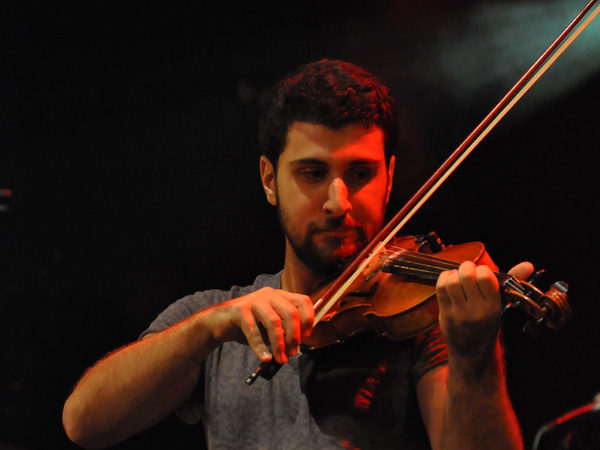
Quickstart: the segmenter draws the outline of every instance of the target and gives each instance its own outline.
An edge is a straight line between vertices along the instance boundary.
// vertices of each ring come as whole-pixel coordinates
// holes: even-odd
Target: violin
[[[600,13],[599,0],[591,0],[471,133],[383,228],[374,237],[314,304],[315,312],[314,327],[310,337],[302,341],[305,347],[314,348],[335,343],[366,329],[372,329],[383,335],[398,339],[408,338],[435,325],[438,319],[434,282],[442,271],[459,267],[459,263],[468,260],[477,261],[484,253],[483,244],[476,242],[442,248],[436,255],[428,255],[415,240],[396,237],[403,226],[433,194],[594,18]],[[567,285],[563,282],[554,283],[548,292],[543,293],[532,283],[520,280],[507,274],[496,274],[500,284],[505,309],[517,308],[532,318],[525,330],[533,334],[541,326],[557,329],[565,325],[572,315],[567,299]],[[249,386],[260,376],[269,380],[281,366],[274,360],[262,364],[245,380]]]
[[[401,340],[413,337],[436,326],[438,322],[439,309],[435,291],[436,280],[443,271],[456,269],[464,261],[478,262],[485,254],[485,246],[480,242],[470,242],[456,245],[444,246],[435,233],[431,232],[424,236],[403,236],[393,238],[371,261],[337,301],[316,323],[310,335],[301,344],[303,351],[310,351],[339,343],[359,333],[369,330],[393,340]],[[559,329],[566,325],[572,317],[572,311],[568,301],[568,286],[564,281],[555,282],[544,294],[534,283],[544,271],[538,271],[526,282],[506,273],[494,272],[499,282],[504,315],[510,309],[518,310],[530,319],[523,328],[523,332],[533,337],[537,337],[541,328]],[[270,380],[281,366],[274,360],[261,364],[247,379],[246,383],[250,385],[260,376]],[[312,296],[319,299],[314,306],[317,312],[327,293],[318,292]]]
[[[435,283],[442,271],[456,269],[464,261],[478,262],[485,254],[485,246],[478,241],[445,247],[433,231],[426,236],[406,236],[394,238],[360,276],[355,283],[328,313],[316,324],[311,333],[302,343],[303,349],[312,350],[338,343],[360,332],[371,330],[377,334],[395,340],[411,338],[437,325],[439,309],[435,293]],[[507,274],[494,272],[499,281],[504,314],[511,309],[519,310],[530,319],[522,330],[531,336],[536,336],[543,326],[553,329],[560,329],[572,318],[572,312],[567,299],[568,286],[564,281],[555,282],[545,294],[532,283]],[[538,271],[531,281],[539,278],[543,271]],[[436,254],[432,253],[432,248],[440,248]]]

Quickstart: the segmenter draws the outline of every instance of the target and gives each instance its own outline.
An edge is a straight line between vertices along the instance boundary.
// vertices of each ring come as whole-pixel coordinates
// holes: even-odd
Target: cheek
[[[320,210],[322,208],[324,200],[323,197],[326,196],[326,190],[314,188],[313,189],[301,188],[299,185],[292,181],[278,186],[278,193],[280,201],[284,208],[289,211],[298,214],[308,215]]]
[[[315,208],[317,209],[316,202],[297,190],[288,189],[278,191],[278,199],[280,211],[284,214],[287,220],[287,226],[292,230],[296,232],[303,230],[310,221],[313,220]]]
[[[362,220],[366,225],[367,230],[371,235],[378,231],[383,222],[385,210],[385,202],[387,193],[387,189],[372,189],[359,192],[355,197],[354,202],[353,209],[357,217],[355,218]]]
[[[377,205],[372,203],[369,208],[365,213],[369,217],[366,221],[366,230],[369,238],[373,236],[382,227],[384,216],[384,212],[383,205],[381,202]]]

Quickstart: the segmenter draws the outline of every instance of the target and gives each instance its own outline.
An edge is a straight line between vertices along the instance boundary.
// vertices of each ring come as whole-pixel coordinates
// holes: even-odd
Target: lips
[[[325,232],[342,233],[346,232],[355,231],[356,230],[356,226],[354,226],[346,224],[326,224],[320,227],[316,227],[315,231],[320,232]]]
[[[340,228],[342,229],[324,230],[319,231],[322,233],[336,235],[347,235],[352,233],[356,231],[355,228]]]
[[[338,241],[341,240],[345,242],[349,241],[362,240],[364,236],[364,231],[360,226],[359,222],[349,217],[343,219],[337,218],[330,218],[322,223],[313,223],[309,226],[309,230],[307,234],[308,238],[313,237],[319,239],[333,239]]]
[[[337,228],[339,229],[325,230],[321,230],[315,233],[325,239],[333,239],[345,241],[354,241],[358,238],[359,232],[354,228]]]

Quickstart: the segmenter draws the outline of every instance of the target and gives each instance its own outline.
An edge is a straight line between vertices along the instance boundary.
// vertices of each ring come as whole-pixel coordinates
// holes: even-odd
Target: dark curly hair
[[[390,95],[387,87],[365,70],[350,63],[334,60],[320,60],[300,67],[275,85],[266,98],[259,126],[259,143],[261,151],[275,166],[285,146],[289,126],[296,121],[314,123],[337,129],[349,124],[359,123],[368,128],[375,126],[381,128],[384,134],[384,146],[387,163],[395,150],[398,138],[398,121],[395,103]]]

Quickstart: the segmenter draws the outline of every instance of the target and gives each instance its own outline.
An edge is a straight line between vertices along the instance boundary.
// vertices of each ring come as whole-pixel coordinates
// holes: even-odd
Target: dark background
[[[251,283],[257,273],[279,271],[284,248],[274,211],[264,200],[258,176],[257,119],[259,101],[266,88],[297,65],[324,57],[349,60],[377,74],[392,90],[402,110],[403,153],[399,157],[391,208],[397,209],[467,135],[586,3],[578,1],[317,1],[218,3],[190,1],[155,3],[105,2],[0,2],[0,188],[10,188],[13,194],[8,210],[0,213],[0,448],[70,449],[60,423],[62,403],[83,371],[110,350],[134,340],[160,311],[175,299],[196,290]],[[596,19],[405,228],[406,234],[436,230],[446,243],[482,240],[502,270],[524,259],[548,270],[550,281],[563,279],[569,283],[575,317],[568,327],[533,340],[520,335],[517,324],[508,323],[505,331],[509,389],[529,447],[539,426],[591,400],[600,389],[597,372],[599,358],[596,254],[598,247],[597,164],[600,86],[600,24]],[[197,448],[202,429],[170,420],[122,445],[122,449]]]

